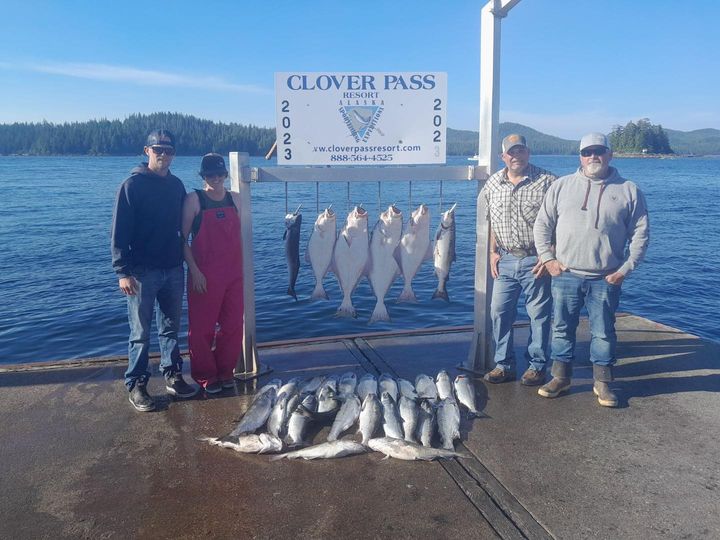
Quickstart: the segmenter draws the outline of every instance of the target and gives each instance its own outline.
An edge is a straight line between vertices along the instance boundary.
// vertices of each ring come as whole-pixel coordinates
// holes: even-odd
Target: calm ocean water
[[[127,334],[126,305],[110,265],[109,230],[114,196],[119,185],[140,157],[0,157],[0,183],[4,202],[0,208],[0,363],[17,363],[125,354]],[[617,159],[613,163],[625,177],[635,180],[645,192],[651,215],[651,244],[645,263],[625,282],[620,309],[720,342],[720,296],[713,281],[720,267],[720,159]],[[342,295],[333,276],[325,278],[331,302],[309,302],[314,277],[304,261],[297,284],[298,302],[286,295],[287,281],[282,235],[286,201],[284,184],[253,184],[253,213],[258,341],[385,330],[472,324],[472,301],[476,183],[446,182],[442,186],[442,209],[457,201],[457,256],[448,285],[451,303],[429,300],[437,282],[430,263],[424,265],[414,282],[418,305],[394,304],[402,283],[397,280],[386,298],[392,322],[366,325],[375,301],[366,279],[360,284],[353,298],[360,317],[354,321],[332,317]],[[352,204],[363,203],[374,223],[380,210],[395,202],[406,214],[421,202],[431,206],[434,231],[440,206],[440,183],[413,183],[382,185],[380,192],[377,183],[352,184],[349,196],[347,184],[320,184],[318,201],[315,183],[288,185],[287,205],[293,210],[302,203],[304,218],[301,242],[303,254],[316,214],[316,207],[332,203],[342,219]],[[172,171],[184,181],[187,189],[201,187],[197,172],[200,158],[177,157]],[[576,156],[535,156],[532,161],[562,176],[576,169]],[[449,164],[469,164],[465,158],[449,158]],[[263,159],[253,158],[251,165],[268,165]],[[184,319],[182,347],[186,347]]]

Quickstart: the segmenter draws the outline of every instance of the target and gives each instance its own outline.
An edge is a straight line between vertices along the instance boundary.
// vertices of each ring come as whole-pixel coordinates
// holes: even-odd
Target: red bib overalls
[[[204,387],[214,382],[232,379],[234,368],[242,352],[243,334],[243,279],[240,222],[236,210],[232,205],[219,208],[203,209],[200,230],[193,238],[191,249],[197,265],[206,278],[207,288],[206,293],[199,293],[192,287],[192,277],[188,272],[188,291],[189,343],[192,378]],[[198,194],[202,208],[202,194]],[[211,349],[215,339],[215,350]],[[216,323],[219,327],[216,334]]]

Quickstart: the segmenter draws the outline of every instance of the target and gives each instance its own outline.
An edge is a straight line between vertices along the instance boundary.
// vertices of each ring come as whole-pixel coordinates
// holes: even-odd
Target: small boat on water
[[[475,154],[474,156],[466,158],[470,161],[478,161],[479,159],[479,158],[478,154]]]

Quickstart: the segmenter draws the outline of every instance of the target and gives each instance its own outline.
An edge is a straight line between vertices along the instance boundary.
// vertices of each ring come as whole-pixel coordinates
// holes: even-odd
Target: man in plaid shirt
[[[521,292],[525,294],[525,306],[530,319],[530,335],[526,355],[529,365],[521,380],[524,385],[534,386],[544,383],[551,323],[551,279],[538,259],[533,236],[533,226],[547,190],[556,178],[553,174],[529,163],[530,153],[523,135],[511,134],[502,140],[502,159],[506,167],[490,176],[481,193],[487,205],[487,218],[490,222],[491,272],[494,279],[491,308],[496,367],[485,375],[485,380],[494,384],[515,379],[515,365],[513,339],[513,324],[517,315],[517,306]]]

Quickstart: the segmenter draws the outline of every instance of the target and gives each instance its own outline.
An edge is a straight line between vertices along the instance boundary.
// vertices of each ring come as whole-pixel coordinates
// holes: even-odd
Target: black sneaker
[[[232,379],[228,379],[220,381],[220,383],[223,389],[231,389],[236,387],[234,378],[230,378]]]
[[[138,411],[147,412],[155,410],[156,405],[152,397],[148,394],[147,389],[145,384],[137,384],[129,391],[129,401]]]
[[[216,394],[222,392],[223,387],[221,383],[217,382],[215,382],[208,384],[204,389],[206,393],[211,394]]]
[[[166,390],[168,394],[182,398],[189,398],[194,396],[198,393],[199,389],[186,383],[180,373],[175,373],[166,377]]]

